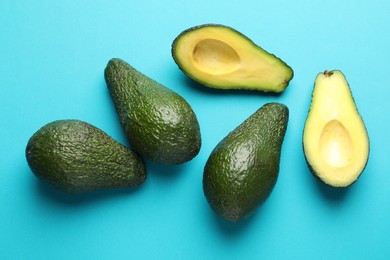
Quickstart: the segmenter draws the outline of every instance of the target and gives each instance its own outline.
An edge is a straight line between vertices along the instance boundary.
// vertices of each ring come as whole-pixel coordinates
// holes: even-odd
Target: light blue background
[[[202,0],[194,1],[108,1],[104,0],[66,1],[0,0],[0,141],[0,259],[390,259],[390,202],[389,139],[390,97],[389,48],[390,2],[385,0],[357,1],[289,1],[283,0],[261,1],[257,0],[243,1]],[[127,144],[103,78],[103,70],[111,57],[121,57],[142,72],[181,94],[192,106],[200,122],[203,144],[199,155],[190,162],[179,166],[164,166],[147,161],[148,179],[141,187],[131,191],[106,191],[76,196],[63,194],[39,182],[30,171],[25,160],[24,150],[29,137],[43,125],[54,120],[74,118],[94,124],[122,143]],[[220,220],[209,208],[202,191],[203,166],[213,148],[222,138],[262,105],[271,101],[286,103],[290,110],[290,119],[282,154],[279,180],[268,201],[248,221],[233,225]],[[204,23],[220,23],[236,28],[265,49],[286,61],[295,70],[295,76],[286,91],[279,97],[254,92],[220,91],[210,90],[187,79],[173,61],[170,51],[171,42],[182,30]],[[305,162],[301,142],[301,137],[316,74],[325,70],[340,69],[347,76],[359,110],[365,121],[371,141],[370,161],[358,182],[348,189],[334,190],[323,185],[311,176]]]

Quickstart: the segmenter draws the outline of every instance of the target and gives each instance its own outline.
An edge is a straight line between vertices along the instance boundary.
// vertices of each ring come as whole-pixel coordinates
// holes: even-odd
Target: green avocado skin
[[[204,169],[203,182],[203,188],[205,196],[211,208],[219,215],[225,219],[232,222],[237,222],[250,216],[255,210],[259,206],[267,199],[276,183],[279,172],[279,165],[282,145],[287,127],[289,114],[288,108],[285,105],[277,103],[268,103],[263,106],[229,134],[215,147],[207,161]]]
[[[29,166],[33,173],[40,179],[65,192],[72,193],[88,192],[100,189],[111,188],[130,188],[138,186],[146,180],[146,170],[143,160],[131,150],[116,141],[98,128],[88,123],[78,120],[59,120],[47,124],[41,128],[30,138],[26,147],[26,158]]]
[[[179,164],[193,159],[199,152],[201,145],[200,127],[196,116],[190,105],[180,95],[159,83],[139,72],[126,62],[120,59],[114,58],[109,61],[105,69],[105,80],[119,116],[120,121],[126,135],[132,147],[140,156],[156,162],[167,164]]]

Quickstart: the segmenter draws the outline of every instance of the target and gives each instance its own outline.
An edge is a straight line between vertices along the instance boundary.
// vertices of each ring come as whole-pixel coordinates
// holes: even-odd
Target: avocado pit
[[[357,109],[350,87],[343,73],[338,70],[327,71],[327,70],[323,73],[319,73],[316,78],[312,95],[312,99],[303,134],[303,147],[306,160],[312,173],[327,185],[338,188],[345,187],[354,184],[365,168],[369,157],[370,145],[368,134],[363,120]]]
[[[321,155],[323,159],[329,166],[339,168],[348,166],[352,162],[353,154],[354,149],[352,139],[349,132],[345,127],[339,120],[333,119],[326,124],[321,133],[320,142],[320,149]]]
[[[230,27],[218,24],[203,24],[205,25],[195,26],[188,29],[179,34],[173,41],[171,50],[173,59],[181,70],[189,77],[199,83],[205,86],[218,89],[243,89],[279,93],[284,91],[290,81],[293,77],[293,70],[283,61],[274,55],[266,51],[243,34]]]
[[[240,63],[240,58],[236,51],[232,47],[226,43],[222,41],[215,39],[204,39],[197,43],[193,51],[193,58],[195,66],[200,70],[206,73],[213,74],[225,74],[233,71],[237,69]]]

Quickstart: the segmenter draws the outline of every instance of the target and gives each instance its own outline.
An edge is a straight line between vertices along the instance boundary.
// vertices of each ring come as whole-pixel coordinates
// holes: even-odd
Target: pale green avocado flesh
[[[206,86],[221,89],[250,89],[268,92],[283,92],[293,77],[293,70],[283,61],[274,55],[269,53],[257,45],[247,37],[233,28],[222,25],[214,24],[206,24],[199,26],[195,26],[184,31],[176,37],[172,44],[172,54],[173,58],[181,70],[192,79]]]
[[[318,75],[315,81],[310,108],[304,128],[303,139],[303,147],[306,160],[313,174],[326,184],[335,187],[345,187],[354,183],[362,173],[367,163],[369,155],[369,137],[363,120],[357,109],[353,96],[347,81],[344,75],[341,71],[336,70],[334,71],[326,71]]]

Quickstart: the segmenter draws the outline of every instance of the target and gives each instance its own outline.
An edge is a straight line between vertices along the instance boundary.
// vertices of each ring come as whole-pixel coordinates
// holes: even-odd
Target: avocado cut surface
[[[368,134],[363,120],[357,109],[353,96],[347,81],[344,75],[341,71],[336,70],[334,71],[326,71],[318,75],[315,81],[311,104],[304,128],[303,137],[303,147],[306,160],[313,174],[326,184],[335,187],[345,187],[354,183],[362,173],[368,161],[370,147]]]
[[[269,53],[257,45],[250,39],[231,27],[217,24],[206,24],[187,29],[177,36],[173,42],[171,50],[173,58],[181,70],[188,76],[194,80],[206,86],[221,89],[250,89],[268,92],[282,92],[288,86],[289,82],[293,77],[293,70],[283,61],[274,55]]]
[[[267,199],[274,187],[278,178],[281,150],[283,141],[287,127],[289,114],[288,108],[285,105],[277,103],[269,103],[264,105],[224,138],[213,150],[206,163],[203,176],[203,188],[205,196],[211,208],[219,215],[228,221],[237,222],[250,216],[255,210],[260,205]]]
[[[74,193],[93,191],[98,189],[109,188],[130,188],[138,186],[146,180],[146,171],[144,163],[141,158],[129,149],[113,139],[100,129],[88,123],[78,120],[59,120],[47,124],[38,130],[29,140],[26,149],[26,158],[29,166],[34,174],[40,179],[65,192]]]
[[[171,164],[179,164],[193,159],[199,152],[201,145],[200,127],[196,116],[192,108],[185,99],[175,92],[141,73],[123,60],[114,58],[109,61],[105,70],[105,80],[119,116],[120,122],[129,141],[134,150],[143,157],[160,163]]]

